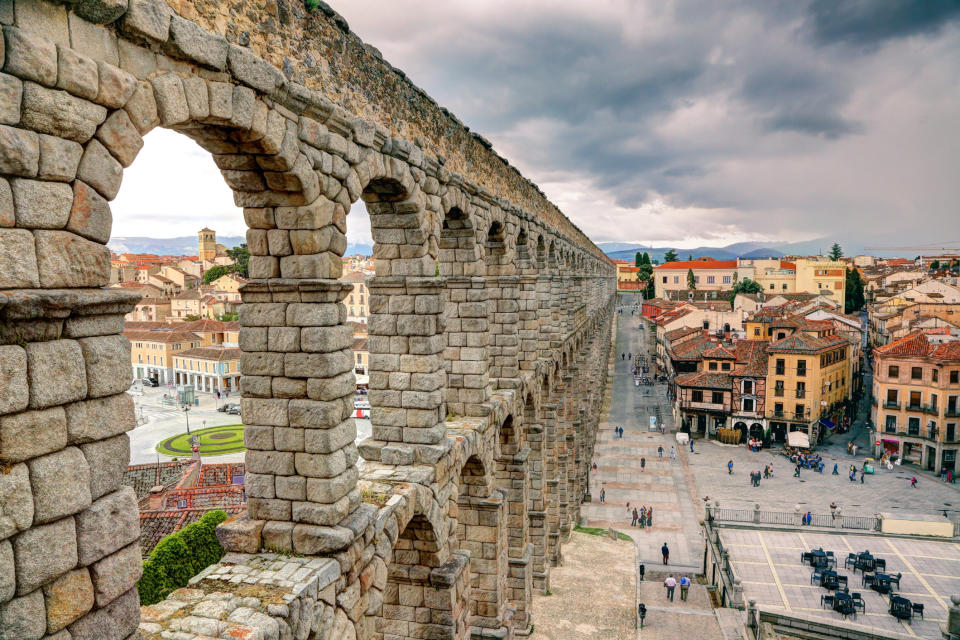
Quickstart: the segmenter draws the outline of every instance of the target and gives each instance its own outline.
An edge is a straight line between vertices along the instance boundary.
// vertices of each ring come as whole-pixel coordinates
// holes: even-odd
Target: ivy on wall
[[[186,586],[189,580],[205,568],[219,561],[225,553],[215,535],[216,526],[229,518],[223,510],[213,510],[203,515],[199,520],[164,538],[157,544],[144,564],[143,576],[138,584],[141,605],[151,605],[164,599],[174,590]]]

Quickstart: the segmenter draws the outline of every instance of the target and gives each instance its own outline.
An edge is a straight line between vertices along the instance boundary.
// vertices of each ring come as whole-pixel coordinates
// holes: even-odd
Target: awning
[[[831,431],[835,429],[837,425],[830,420],[825,418],[821,418],[820,421],[821,424]]]
[[[809,448],[810,445],[808,433],[800,431],[790,431],[787,435],[788,446],[796,448]]]

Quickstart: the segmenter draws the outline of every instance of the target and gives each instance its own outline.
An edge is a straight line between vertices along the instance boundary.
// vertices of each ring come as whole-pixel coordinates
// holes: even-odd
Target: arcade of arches
[[[243,30],[245,0],[211,3],[153,0],[77,0],[63,5],[34,0],[0,2],[0,400],[0,637],[65,639],[190,638],[508,638],[531,627],[530,600],[545,589],[585,497],[610,346],[615,270],[599,250],[504,159],[358,39],[327,5],[310,15],[279,2],[283,36],[265,26]],[[130,452],[126,432],[136,425],[129,395],[129,345],[121,335],[123,316],[136,303],[131,293],[103,288],[108,279],[112,199],[151,128],[176,129],[211,153],[247,220],[251,279],[242,292],[241,335],[247,510],[217,530],[228,555],[162,603],[140,609],[135,585],[141,573],[136,499],[119,483]],[[351,412],[355,384],[340,274],[348,211],[362,197],[371,217],[377,275],[370,279],[370,379],[373,437],[358,444]]]

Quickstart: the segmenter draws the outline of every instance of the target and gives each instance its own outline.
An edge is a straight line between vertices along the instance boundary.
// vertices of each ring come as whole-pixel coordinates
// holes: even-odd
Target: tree
[[[250,256],[250,252],[245,242],[238,247],[227,249],[227,253],[230,258],[234,260],[233,271],[245,278],[248,277],[248,265]]]
[[[941,267],[939,260],[935,259],[930,264],[930,270],[935,271],[935,270],[939,270]]]
[[[201,316],[196,314],[186,314],[184,317],[184,321],[189,322],[193,322],[197,321],[201,319]]]
[[[641,256],[638,252],[639,259],[639,263],[637,266],[637,279],[639,284],[644,291],[644,296],[647,297],[646,291],[648,290],[653,281],[653,269],[648,256],[645,252]]]
[[[665,263],[669,262],[673,262],[678,260],[678,255],[673,249],[669,249],[664,255],[664,261]]]
[[[744,278],[743,280],[735,282],[728,295],[728,299],[732,307],[737,295],[741,293],[748,294],[753,294],[760,293],[764,290],[761,284],[749,278]]]
[[[222,276],[232,272],[232,268],[227,266],[219,265],[215,265],[204,272],[203,280],[204,284],[208,285]]]
[[[692,290],[696,290],[696,279],[692,268],[688,268],[687,281],[688,289]]]
[[[832,260],[837,261],[843,256],[843,251],[840,245],[835,242],[832,246],[830,252],[830,256]]]
[[[642,263],[642,255],[640,251],[637,251],[635,255],[635,265],[636,267],[640,267]]]
[[[650,265],[651,261],[649,256],[647,252],[643,252],[642,256],[641,257],[641,265],[645,264],[646,265]]]
[[[865,301],[864,288],[864,282],[856,268],[848,268],[846,272],[845,293],[845,313],[851,313],[860,310],[863,306]]]
[[[688,261],[692,261],[693,259],[692,254],[688,254]]]

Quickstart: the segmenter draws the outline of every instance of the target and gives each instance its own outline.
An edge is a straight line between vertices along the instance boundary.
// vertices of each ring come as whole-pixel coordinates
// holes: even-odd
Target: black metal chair
[[[902,576],[902,573],[897,572],[899,573],[895,576],[891,575],[890,580],[891,584],[895,582],[898,589],[900,588],[900,580]]]
[[[912,613],[917,614],[923,619],[924,607],[924,603],[911,603]]]
[[[871,588],[873,584],[875,584],[876,580],[876,576],[872,574],[864,574],[862,577],[862,586],[866,588]]]
[[[860,592],[854,592],[849,595],[851,595],[851,600],[855,608],[859,608],[865,614],[865,603]]]
[[[810,583],[813,584],[821,584],[823,577],[823,571],[816,569],[812,573]]]
[[[821,596],[821,608],[833,608],[834,598],[833,594],[825,594]]]
[[[855,568],[857,563],[857,555],[854,553],[849,553],[845,561],[844,568],[847,569],[851,568]]]
[[[846,588],[848,585],[848,576],[844,575],[838,575],[837,578],[838,582],[844,587]]]
[[[886,572],[886,560],[881,558],[876,558],[874,562],[876,571],[882,572]]]
[[[813,554],[809,552],[802,552],[801,557],[801,564],[803,564],[810,563],[812,566],[812,560]]]

